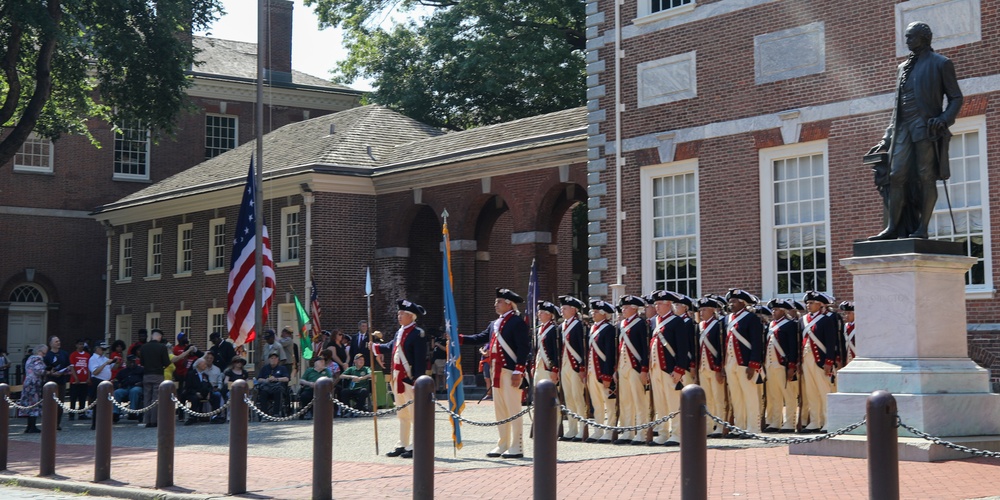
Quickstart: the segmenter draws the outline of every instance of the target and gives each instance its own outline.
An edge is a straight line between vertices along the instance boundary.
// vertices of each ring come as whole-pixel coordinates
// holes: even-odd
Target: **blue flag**
[[[447,384],[449,396],[449,409],[454,413],[460,414],[464,411],[465,401],[462,379],[461,354],[457,323],[457,315],[453,292],[453,285],[450,262],[450,240],[446,221],[442,230],[444,242],[443,263],[443,279],[445,332],[449,340],[447,364]],[[456,449],[462,449],[461,428],[461,422],[452,417],[453,441]]]

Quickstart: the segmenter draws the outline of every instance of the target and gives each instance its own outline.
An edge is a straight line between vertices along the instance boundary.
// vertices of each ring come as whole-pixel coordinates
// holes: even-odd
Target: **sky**
[[[304,6],[301,0],[294,0],[293,19],[292,68],[317,77],[331,78],[330,72],[338,61],[346,59],[346,51],[342,45],[342,30],[330,28],[322,30],[318,29],[318,19],[312,9]],[[257,43],[257,0],[223,0],[226,15],[219,19],[208,32],[196,33],[200,35],[208,34],[215,38]],[[371,82],[358,80],[349,86],[359,90],[372,90]]]

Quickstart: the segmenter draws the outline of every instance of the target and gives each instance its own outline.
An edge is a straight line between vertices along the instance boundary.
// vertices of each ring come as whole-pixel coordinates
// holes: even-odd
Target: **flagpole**
[[[254,326],[254,332],[260,332],[263,328],[263,240],[262,195],[263,149],[262,145],[263,127],[263,98],[264,60],[263,42],[267,37],[266,0],[258,0],[258,29],[257,52],[256,105],[255,127],[256,137],[256,162],[254,210],[256,236],[255,241],[255,270],[254,291],[255,295]],[[258,343],[258,335],[253,342]]]
[[[372,412],[374,431],[375,451],[378,456],[379,454],[378,423],[377,417],[378,403],[378,393],[374,378],[375,368],[374,351],[371,346],[374,337],[371,332],[373,331],[371,300],[373,294],[370,271],[370,266],[366,270],[366,291],[368,322],[369,348],[369,356],[371,376],[371,384]]]

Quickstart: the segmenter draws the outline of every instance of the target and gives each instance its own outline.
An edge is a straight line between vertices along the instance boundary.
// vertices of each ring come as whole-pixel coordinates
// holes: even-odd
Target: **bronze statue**
[[[894,107],[890,124],[880,142],[871,149],[868,154],[888,152],[889,170],[886,228],[869,240],[886,240],[900,238],[927,238],[929,224],[937,198],[937,180],[947,180],[950,176],[948,150],[951,134],[948,129],[958,115],[963,100],[952,61],[934,51],[931,46],[932,32],[925,22],[913,22],[905,30],[906,43],[911,52],[898,69]],[[946,96],[948,105],[942,110],[942,101]]]

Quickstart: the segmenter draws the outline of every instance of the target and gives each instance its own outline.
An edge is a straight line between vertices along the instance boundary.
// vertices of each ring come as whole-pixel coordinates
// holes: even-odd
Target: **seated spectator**
[[[137,357],[134,355],[127,355],[126,366],[120,370],[114,380],[115,386],[114,396],[116,401],[121,403],[127,400],[129,404],[129,409],[136,410],[142,408],[142,392],[143,368],[137,364]],[[119,421],[121,411],[115,405],[114,412],[114,422]],[[140,417],[136,414],[129,414],[127,419],[132,420],[138,420]]]
[[[215,389],[218,390],[222,387],[223,377],[222,371],[215,365],[215,355],[211,352],[205,352],[201,358],[206,362],[205,368],[204,370],[208,376],[209,380]]]
[[[299,382],[302,387],[299,392],[299,400],[302,407],[307,406],[313,399],[316,382],[322,377],[326,377],[333,378],[333,373],[326,365],[326,360],[321,356],[317,356],[313,358],[313,367],[306,370]],[[302,415],[299,419],[304,419],[306,415]]]
[[[237,380],[249,380],[249,374],[244,370],[247,360],[241,356],[237,355],[232,358],[229,368],[225,372],[223,376],[222,392],[224,397],[228,400],[229,396],[228,395],[232,384]]]
[[[371,386],[372,373],[370,368],[364,364],[364,355],[359,353],[354,358],[354,365],[343,372],[341,379],[341,383],[348,386],[341,391],[341,401],[349,405],[353,408],[364,411],[370,411],[367,407]]]
[[[209,401],[212,411],[222,406],[222,397],[216,385],[210,379],[211,368],[218,369],[204,357],[195,361],[188,373],[185,385],[186,398],[191,404],[194,411],[203,413],[203,403]],[[198,422],[199,418],[191,417],[186,420],[185,425],[192,425]],[[216,416],[211,420],[215,423],[225,422],[223,418]]]
[[[289,381],[289,375],[286,369],[279,364],[280,356],[277,352],[271,352],[268,358],[268,364],[263,367],[258,373],[255,384],[258,389],[258,393],[259,397],[258,402],[264,412],[272,416],[277,416],[279,413],[279,406],[282,395],[287,389],[287,385]]]

